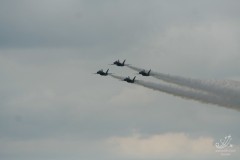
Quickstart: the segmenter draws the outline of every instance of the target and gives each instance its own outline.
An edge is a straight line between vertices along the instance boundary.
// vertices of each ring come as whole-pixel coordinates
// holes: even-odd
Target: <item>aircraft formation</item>
[[[109,69],[105,71],[102,69],[94,73],[103,76],[107,76],[109,75],[114,78],[129,83],[133,84],[134,83],[141,86],[151,89],[169,94],[183,98],[195,100],[204,103],[217,105],[236,110],[240,111],[240,105],[239,101],[240,95],[240,90],[235,90],[235,88],[230,87],[232,83],[233,84],[235,87],[237,82],[231,83],[234,81],[228,81],[224,80],[224,83],[228,83],[229,87],[225,86],[222,87],[218,81],[209,83],[207,79],[206,81],[199,79],[195,79],[172,75],[156,72],[149,70],[145,70],[141,68],[129,64],[125,64],[126,60],[121,62],[118,60],[109,65],[115,65],[121,67],[125,66],[130,69],[135,71],[139,74],[143,76],[149,76],[165,82],[170,84],[159,83],[155,83],[150,81],[139,80],[135,80],[136,76],[134,78],[126,77],[125,78],[112,73],[108,73]]]
[[[94,74],[98,74],[102,76],[105,76],[113,74],[114,73],[108,73],[109,69],[107,69],[105,73],[103,70],[104,69],[102,69],[98,71]],[[111,64],[109,65],[115,65],[121,67],[126,66],[125,62],[126,60],[126,59],[122,62],[118,61],[120,60],[115,61]],[[148,71],[142,70],[139,72],[137,73],[140,74],[143,76],[150,76],[151,69]],[[121,80],[124,81],[125,81],[129,83],[134,83],[135,81],[136,75],[132,80],[129,76]]]

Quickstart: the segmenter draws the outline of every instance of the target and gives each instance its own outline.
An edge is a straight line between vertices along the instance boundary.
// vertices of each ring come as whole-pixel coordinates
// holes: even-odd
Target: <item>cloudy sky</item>
[[[240,9],[240,1],[236,0],[155,0],[147,1],[141,0],[123,1],[97,0],[82,1],[74,0],[0,0],[0,83],[0,159],[7,160],[75,160],[79,159],[98,160],[172,159],[240,159],[240,130],[239,126],[240,112],[210,104],[206,104],[184,99],[138,86],[133,84],[128,84],[109,77],[102,77],[92,74],[100,69],[110,69],[110,72],[123,76],[134,76],[135,72],[125,67],[121,68],[107,65],[118,59],[122,60],[127,59],[126,63],[164,73],[202,79],[223,79],[240,80]],[[232,143],[236,152],[227,157],[216,153],[215,143],[229,134],[232,136]],[[146,78],[138,76],[137,79],[159,82],[150,77]]]

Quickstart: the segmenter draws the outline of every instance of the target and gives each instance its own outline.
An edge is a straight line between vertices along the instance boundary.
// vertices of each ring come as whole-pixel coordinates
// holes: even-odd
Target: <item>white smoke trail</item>
[[[204,80],[194,79],[177,76],[160,73],[155,72],[151,72],[150,74],[151,76],[161,80],[169,83],[173,83],[178,85],[187,87],[212,93],[218,95],[227,97],[233,99],[233,100],[240,99],[240,86],[238,82],[237,81],[227,80],[217,80],[219,81],[211,80]],[[131,66],[126,66],[136,71],[140,71],[144,69],[142,69],[137,67]]]
[[[109,75],[112,77],[116,79],[123,80],[125,78],[120,76],[114,75]]]
[[[144,87],[159,91],[163,92],[184,98],[195,100],[204,103],[208,103],[213,104],[224,107],[234,109],[240,111],[240,104],[237,102],[230,100],[232,99],[224,98],[224,97],[213,94],[187,88],[178,87],[178,86],[165,85],[160,83],[156,83],[148,82],[140,80],[135,80],[135,84],[137,84]],[[114,78],[119,79],[123,79],[123,77],[118,76],[114,75],[110,75]]]
[[[230,100],[231,99],[223,98],[223,97],[212,94],[207,93],[195,90],[173,86],[161,84],[151,83],[153,82],[147,82],[139,80],[138,79],[135,83],[145,87],[149,88],[163,92],[177,96],[184,98],[191,99],[205,103],[215,104],[221,106],[223,106],[229,108],[235,109],[239,111],[240,111],[240,106],[239,104],[235,104],[235,102]]]

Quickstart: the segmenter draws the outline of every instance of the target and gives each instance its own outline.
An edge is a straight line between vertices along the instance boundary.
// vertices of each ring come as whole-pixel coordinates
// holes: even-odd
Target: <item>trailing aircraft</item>
[[[136,76],[132,79],[131,80],[129,76],[124,79],[122,80],[127,82],[130,83],[134,83]]]
[[[114,62],[112,62],[114,63],[110,65],[122,66],[126,66],[125,65],[126,58],[122,63],[118,60]]]
[[[147,72],[144,70],[140,71],[139,74],[141,74],[143,76],[150,76],[151,69]]]

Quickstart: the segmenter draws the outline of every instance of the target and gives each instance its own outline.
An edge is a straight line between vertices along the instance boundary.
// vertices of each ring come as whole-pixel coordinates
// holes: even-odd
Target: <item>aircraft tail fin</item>
[[[133,79],[133,83],[135,81],[136,75]]]
[[[106,74],[108,74],[109,69],[107,69]]]
[[[151,69],[150,69],[148,73],[148,75],[150,75]]]
[[[126,58],[123,62],[123,66],[125,64]]]

